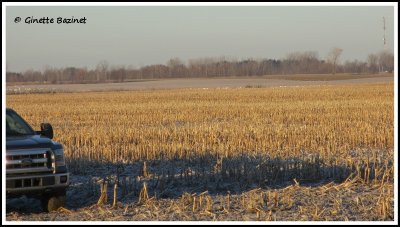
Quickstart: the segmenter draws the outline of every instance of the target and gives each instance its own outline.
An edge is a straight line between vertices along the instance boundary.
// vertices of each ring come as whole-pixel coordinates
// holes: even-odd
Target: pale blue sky
[[[64,67],[68,66],[94,68],[100,61],[105,60],[111,65],[140,67],[149,64],[165,64],[171,57],[178,57],[186,62],[189,59],[204,57],[234,57],[238,59],[251,58],[268,58],[281,59],[288,53],[298,51],[317,51],[321,59],[325,58],[332,47],[339,47],[344,49],[341,60],[365,60],[369,53],[375,53],[383,49],[383,28],[382,16],[386,18],[388,49],[393,52],[394,38],[394,7],[386,6],[214,6],[170,6],[166,7],[134,6],[64,6],[60,7],[40,6],[6,6],[6,51],[7,69],[11,71],[24,71],[28,69],[42,70],[46,65],[54,67]],[[87,18],[87,24],[25,24],[24,19],[30,16],[37,18],[46,17],[54,18],[61,17]],[[16,17],[21,17],[22,21],[18,23],[13,22]]]

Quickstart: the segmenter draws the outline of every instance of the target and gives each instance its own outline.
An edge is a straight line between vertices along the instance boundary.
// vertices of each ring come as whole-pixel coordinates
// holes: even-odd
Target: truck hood
[[[17,136],[7,137],[6,140],[6,148],[7,150],[20,149],[41,148],[50,148],[57,149],[58,146],[62,146],[58,143],[54,142],[50,139],[46,137],[39,135],[29,135],[27,136]]]

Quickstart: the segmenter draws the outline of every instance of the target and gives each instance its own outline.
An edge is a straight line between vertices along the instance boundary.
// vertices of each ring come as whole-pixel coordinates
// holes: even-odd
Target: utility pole
[[[385,17],[382,17],[383,21],[383,52],[381,53],[380,58],[387,52],[386,34],[386,26]],[[381,73],[385,72],[384,65],[383,67],[382,60],[379,60],[379,72]]]
[[[384,51],[388,50],[387,49],[386,38],[386,30],[385,17],[383,17],[383,37]]]

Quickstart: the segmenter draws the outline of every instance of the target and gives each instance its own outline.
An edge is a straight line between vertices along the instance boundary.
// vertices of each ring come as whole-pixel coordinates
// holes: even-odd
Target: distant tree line
[[[222,77],[251,76],[295,74],[304,74],[353,73],[360,74],[365,73],[392,72],[394,68],[394,58],[393,54],[386,52],[382,52],[369,55],[366,62],[357,60],[349,61],[339,64],[339,57],[343,50],[339,48],[333,48],[325,60],[318,59],[318,53],[313,51],[295,52],[287,54],[285,58],[279,60],[271,59],[244,59],[246,60],[229,59],[224,57],[216,58],[204,58],[192,59],[185,63],[180,58],[172,58],[165,64],[157,64],[144,66],[137,69],[127,68],[124,66],[116,67],[112,67],[105,61],[99,62],[95,69],[79,68],[74,67],[56,68],[46,67],[43,71],[29,70],[22,73],[10,72],[6,72],[6,82],[28,82],[51,83],[55,84],[62,83],[88,83],[121,82],[135,80],[169,78]]]

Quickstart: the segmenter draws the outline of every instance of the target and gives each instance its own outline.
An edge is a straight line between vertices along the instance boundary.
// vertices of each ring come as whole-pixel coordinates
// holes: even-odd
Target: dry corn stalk
[[[104,180],[103,178],[103,181],[101,185],[101,194],[99,199],[97,203],[98,205],[102,205],[107,204],[107,199],[108,199],[107,195],[108,183],[105,178]]]
[[[147,190],[147,186],[146,182],[144,182],[142,190],[141,190],[139,195],[139,199],[138,203],[140,204],[146,202],[149,198],[148,192]]]
[[[115,208],[116,207],[117,199],[117,195],[118,181],[116,181],[114,185],[114,190],[113,203],[112,207]]]

